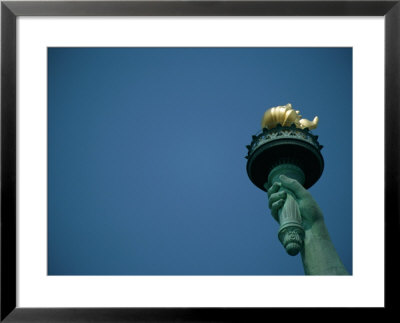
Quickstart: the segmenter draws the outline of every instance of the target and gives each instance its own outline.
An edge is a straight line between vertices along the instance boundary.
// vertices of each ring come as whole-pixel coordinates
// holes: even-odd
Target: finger
[[[271,194],[278,192],[281,186],[281,183],[277,182],[275,182],[268,190],[267,194],[269,198]]]
[[[308,194],[308,192],[297,180],[287,177],[284,175],[280,175],[279,178],[280,182],[281,180],[282,187],[284,187],[288,189],[293,192],[296,198],[300,198],[305,197],[306,194]]]
[[[279,200],[286,200],[287,193],[285,191],[282,191],[275,193],[270,196],[269,201],[269,208],[272,208],[273,203],[274,203]]]
[[[271,209],[271,213],[274,218],[278,221],[278,214],[279,210],[283,207],[285,200],[281,199],[273,203]]]

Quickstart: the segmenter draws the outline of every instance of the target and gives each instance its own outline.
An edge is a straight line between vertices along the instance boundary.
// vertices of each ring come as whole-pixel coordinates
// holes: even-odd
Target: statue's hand
[[[304,230],[308,230],[317,221],[323,220],[323,215],[318,205],[309,192],[297,181],[282,175],[280,177],[280,182],[276,182],[268,189],[269,207],[273,216],[278,222],[278,213],[284,204],[287,194],[284,190],[280,190],[283,188],[292,193],[298,204],[302,218]]]

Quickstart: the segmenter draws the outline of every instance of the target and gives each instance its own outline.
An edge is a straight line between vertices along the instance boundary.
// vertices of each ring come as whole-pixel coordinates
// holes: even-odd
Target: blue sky
[[[269,213],[267,194],[254,186],[247,176],[245,156],[253,134],[259,132],[262,115],[269,107],[291,103],[307,120],[319,115],[320,123],[313,133],[319,136],[325,167],[322,177],[310,190],[323,211],[332,240],[347,270],[352,272],[352,48],[48,48],[48,275],[304,275],[300,256],[288,256],[277,238],[279,226]]]

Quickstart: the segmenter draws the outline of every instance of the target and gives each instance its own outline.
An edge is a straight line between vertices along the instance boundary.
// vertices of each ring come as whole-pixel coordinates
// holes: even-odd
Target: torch
[[[309,130],[316,129],[319,120],[316,116],[313,121],[301,118],[300,112],[293,109],[290,103],[286,105],[274,107],[266,111],[262,120],[262,132],[257,135],[253,135],[251,144],[247,146],[248,150],[247,161],[247,174],[252,182],[263,191],[267,191],[275,182],[279,182],[279,176],[283,175],[295,179],[307,189],[316,183],[322,174],[324,167],[324,161],[320,151],[322,147],[318,142],[318,136],[312,134]],[[304,229],[302,225],[302,219],[298,205],[292,193],[281,186],[280,190],[285,190],[287,195],[284,205],[279,211],[278,218],[280,226],[277,236],[289,255],[297,255],[304,246]]]

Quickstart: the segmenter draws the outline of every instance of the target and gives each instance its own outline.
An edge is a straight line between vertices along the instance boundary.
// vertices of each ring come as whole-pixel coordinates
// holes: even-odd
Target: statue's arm
[[[299,206],[305,232],[304,245],[301,254],[304,270],[306,275],[349,275],[340,259],[332,242],[327,229],[321,210],[309,192],[298,182],[284,176],[280,176],[281,183],[276,183],[268,190],[269,204],[272,214],[277,221],[279,209],[283,206],[286,197],[286,193],[280,189],[281,186],[292,192]]]
[[[326,226],[324,220],[317,221],[319,222],[314,223],[312,227],[305,231],[304,247],[301,252],[301,254],[304,270],[306,275],[348,275],[348,273],[340,259],[331,240]]]

